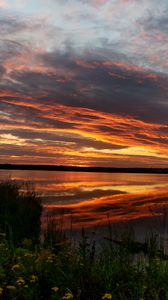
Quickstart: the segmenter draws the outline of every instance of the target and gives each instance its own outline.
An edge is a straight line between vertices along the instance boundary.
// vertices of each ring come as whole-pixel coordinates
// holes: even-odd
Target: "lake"
[[[74,232],[79,232],[83,226],[88,231],[103,237],[109,235],[109,230],[124,230],[127,228],[131,228],[139,238],[143,237],[149,232],[156,231],[165,236],[167,234],[168,214],[168,175],[115,173],[89,173],[79,172],[37,171],[0,170],[0,180],[11,178],[18,182],[27,181],[33,183],[36,191],[41,195],[44,207],[43,218],[43,226],[48,215],[57,220],[63,219],[64,228],[68,230],[72,227]]]

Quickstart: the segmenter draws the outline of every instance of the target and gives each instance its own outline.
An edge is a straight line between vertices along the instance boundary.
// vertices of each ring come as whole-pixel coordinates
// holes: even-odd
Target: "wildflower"
[[[11,285],[7,285],[6,288],[6,289],[11,290],[15,290],[16,288],[16,287]]]
[[[23,255],[26,257],[33,257],[33,254],[29,252],[28,252]]]
[[[3,292],[3,288],[0,287],[0,294],[1,296]]]
[[[31,275],[30,283],[31,282],[32,283],[36,283],[38,281],[38,277],[34,275]]]
[[[48,256],[47,261],[48,262],[53,263],[55,259],[55,255],[53,254],[52,254]]]
[[[105,293],[103,297],[101,298],[104,300],[108,300],[112,299],[112,294],[110,293]]]
[[[25,280],[21,277],[17,277],[19,278],[16,280],[17,285],[21,286],[25,284]]]
[[[15,271],[16,270],[21,268],[21,265],[19,264],[14,264],[16,265],[12,266],[11,270]]]
[[[65,294],[65,295],[61,298],[65,300],[72,299],[73,299],[73,294],[70,292],[66,293]]]
[[[59,288],[57,287],[53,287],[50,289],[54,292],[58,292]]]

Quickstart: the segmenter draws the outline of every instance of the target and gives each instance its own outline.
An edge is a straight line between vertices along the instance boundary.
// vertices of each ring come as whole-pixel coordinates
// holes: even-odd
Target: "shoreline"
[[[83,167],[71,166],[67,166],[59,165],[61,166],[53,165],[41,165],[11,164],[0,164],[0,170],[22,170],[51,171],[55,171],[74,172],[86,172],[105,173],[131,173],[150,174],[168,174],[168,168],[124,168],[104,167]]]

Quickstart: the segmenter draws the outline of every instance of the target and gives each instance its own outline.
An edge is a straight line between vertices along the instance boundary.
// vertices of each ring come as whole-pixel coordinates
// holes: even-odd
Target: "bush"
[[[28,238],[35,242],[39,239],[40,229],[40,220],[42,211],[42,207],[41,203],[40,198],[30,185],[24,183],[19,185],[14,181],[10,180],[8,181],[4,181],[0,182],[0,228],[1,232],[5,232],[10,240],[17,244],[25,238]]]

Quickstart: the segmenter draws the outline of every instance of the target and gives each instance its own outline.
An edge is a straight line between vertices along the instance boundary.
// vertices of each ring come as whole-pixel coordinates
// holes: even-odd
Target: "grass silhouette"
[[[25,183],[19,184],[11,180],[9,180],[0,182],[0,228],[1,232],[5,232],[8,238],[12,239],[14,243],[18,243],[25,238],[30,238],[34,241],[38,241],[40,230],[40,219],[42,211],[42,207],[41,203],[40,198],[30,185]]]

